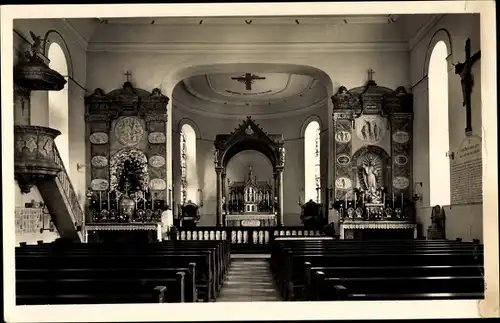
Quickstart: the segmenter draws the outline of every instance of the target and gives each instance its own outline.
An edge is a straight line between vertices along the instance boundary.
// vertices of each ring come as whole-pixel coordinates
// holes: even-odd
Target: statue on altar
[[[374,166],[370,159],[366,164],[362,166],[364,171],[363,176],[365,184],[367,188],[367,192],[372,195],[375,195],[377,191],[377,180],[376,176],[377,174]]]

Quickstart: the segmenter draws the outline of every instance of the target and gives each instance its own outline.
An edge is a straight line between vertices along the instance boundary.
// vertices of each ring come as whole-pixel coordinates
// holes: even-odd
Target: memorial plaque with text
[[[481,138],[476,136],[472,136],[465,139],[461,144],[454,158],[451,163],[451,204],[459,204],[482,203],[482,151]]]

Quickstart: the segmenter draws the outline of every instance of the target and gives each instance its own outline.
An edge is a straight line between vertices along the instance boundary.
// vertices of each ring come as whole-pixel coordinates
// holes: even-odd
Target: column
[[[228,201],[228,197],[226,195],[226,174],[224,171],[221,176],[222,193],[222,196],[226,198],[226,202]]]
[[[283,218],[283,190],[283,170],[280,170],[278,174],[279,176],[279,181],[278,185],[279,189],[279,198],[278,196],[279,204],[279,215],[278,224],[279,226],[283,226],[284,223]]]
[[[219,227],[223,226],[222,225],[222,220],[221,203],[222,183],[222,169],[217,168],[216,171],[217,177],[216,184],[216,188],[217,192],[216,193],[216,225]]]

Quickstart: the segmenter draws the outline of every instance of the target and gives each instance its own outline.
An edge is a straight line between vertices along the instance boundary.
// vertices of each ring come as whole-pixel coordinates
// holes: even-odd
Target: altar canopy
[[[383,238],[406,236],[412,239],[415,235],[414,205],[412,199],[412,157],[412,95],[407,93],[404,87],[399,87],[395,90],[378,86],[373,79],[374,71],[368,70],[369,79],[365,86],[348,90],[344,86],[340,87],[336,95],[332,96],[334,107],[334,135],[335,185],[332,193],[334,200],[334,207],[338,213],[341,238]],[[402,234],[406,230],[410,230],[409,234]]]

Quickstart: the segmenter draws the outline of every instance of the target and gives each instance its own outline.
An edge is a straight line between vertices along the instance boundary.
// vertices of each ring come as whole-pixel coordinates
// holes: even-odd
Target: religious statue
[[[369,160],[367,164],[362,166],[364,171],[363,174],[363,178],[368,192],[373,195],[376,193],[377,188],[377,184],[376,171],[374,166],[371,161],[370,162]]]
[[[427,239],[446,239],[446,225],[445,227],[446,217],[445,212],[443,207],[437,205],[432,208],[431,219],[431,224],[428,229]]]
[[[42,44],[42,40],[40,36],[36,36],[31,30],[30,33],[30,34],[33,40],[33,44],[31,46],[31,54],[33,57],[36,56],[37,53],[43,53]]]

